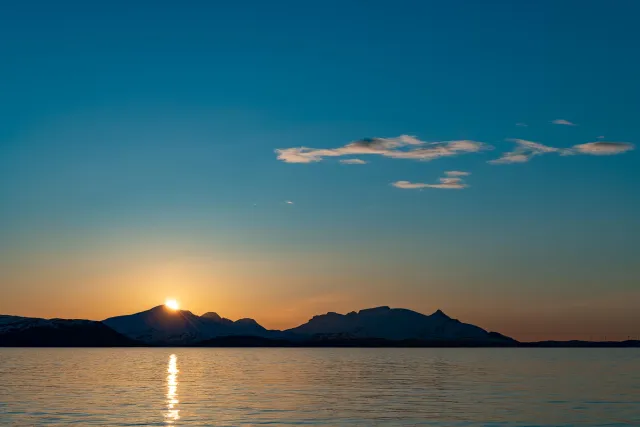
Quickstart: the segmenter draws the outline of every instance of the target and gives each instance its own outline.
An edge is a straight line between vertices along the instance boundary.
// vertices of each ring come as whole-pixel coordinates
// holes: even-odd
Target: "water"
[[[636,349],[200,349],[167,348],[163,349],[0,349],[0,424],[14,426],[52,425],[109,426],[210,426],[269,425],[337,425],[530,426],[595,425],[640,426],[640,351]]]

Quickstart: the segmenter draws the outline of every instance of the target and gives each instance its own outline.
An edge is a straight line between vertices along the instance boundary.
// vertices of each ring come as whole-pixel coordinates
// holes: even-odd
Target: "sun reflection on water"
[[[176,409],[179,402],[177,398],[178,373],[179,371],[177,367],[177,356],[173,354],[169,356],[167,383],[167,392],[166,396],[167,402],[167,410],[165,414],[165,420],[166,424],[172,424],[180,418],[178,409]]]

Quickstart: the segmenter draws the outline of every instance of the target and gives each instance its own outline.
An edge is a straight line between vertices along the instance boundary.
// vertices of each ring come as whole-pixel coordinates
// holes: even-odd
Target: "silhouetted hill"
[[[231,320],[226,318],[221,317],[221,316],[214,312],[208,312],[200,316],[202,318],[208,319],[212,321],[229,325],[235,323]]]
[[[232,336],[236,335],[253,336],[268,336],[269,332],[252,319],[241,319],[235,322],[221,317],[215,313],[211,312],[199,317],[188,310],[173,310],[162,305],[143,312],[106,319],[103,323],[120,333],[132,339],[144,342],[148,344],[172,344],[177,345],[188,344],[221,336]]]
[[[441,341],[506,342],[516,342],[512,339],[497,333],[490,333],[479,327],[461,322],[448,316],[439,309],[431,315],[426,315],[406,309],[394,309],[384,306],[349,313],[345,315],[332,312],[322,315],[314,316],[310,321],[286,332],[326,339],[380,339],[397,341],[402,340]]]
[[[118,333],[100,322],[84,320],[44,319],[0,315],[0,346],[49,347],[107,347],[132,346],[138,344],[128,338]]]

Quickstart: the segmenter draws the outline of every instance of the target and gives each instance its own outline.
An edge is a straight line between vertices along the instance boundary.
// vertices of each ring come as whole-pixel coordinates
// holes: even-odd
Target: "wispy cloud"
[[[555,119],[557,120],[553,120],[551,123],[558,125],[577,126],[577,125],[567,120],[563,119]]]
[[[519,122],[515,124],[516,126],[523,127],[528,127],[528,125],[527,124],[522,122]]]
[[[601,155],[615,155],[634,150],[634,145],[627,142],[612,142],[599,141],[595,142],[592,142],[576,145],[572,147],[572,151],[578,154]]]
[[[344,164],[353,165],[358,165],[367,164],[367,162],[363,160],[355,158],[356,159],[344,159],[340,160],[340,163]]]
[[[456,171],[444,172],[448,177],[439,178],[439,183],[435,184],[419,183],[414,183],[407,181],[397,181],[391,184],[392,185],[397,188],[404,189],[423,189],[427,188],[444,189],[463,189],[468,187],[459,176],[468,176],[471,173]]]
[[[494,164],[525,163],[529,161],[532,157],[548,153],[556,153],[564,156],[580,154],[591,155],[615,155],[636,149],[633,144],[626,142],[612,142],[598,141],[575,145],[569,148],[559,148],[547,146],[535,142],[518,139],[509,139],[508,141],[516,142],[517,146],[513,151],[504,153],[499,159],[491,160],[487,163]]]
[[[600,136],[598,136],[597,139],[602,139],[606,138],[602,135]]]
[[[284,202],[289,205],[293,205],[294,203],[293,201],[287,200]]]
[[[508,139],[506,140],[516,143],[516,147],[513,151],[504,153],[500,158],[488,161],[488,163],[493,164],[525,163],[535,156],[560,151],[559,149],[541,144],[536,142],[520,139]]]
[[[458,171],[448,171],[444,173],[450,177],[456,177],[469,176],[470,174],[470,172]]]
[[[470,140],[464,140],[433,142],[422,141],[413,136],[407,135],[403,135],[393,138],[370,138],[354,141],[339,148],[323,149],[304,147],[285,148],[275,150],[278,159],[287,163],[310,163],[319,162],[328,157],[336,157],[352,155],[378,155],[389,158],[400,159],[409,159],[427,161],[443,157],[449,157],[467,153],[473,153],[493,148],[483,143]]]
[[[397,181],[391,184],[392,185],[397,188],[404,189],[419,189],[426,188],[430,185],[423,183],[412,183],[408,181]]]

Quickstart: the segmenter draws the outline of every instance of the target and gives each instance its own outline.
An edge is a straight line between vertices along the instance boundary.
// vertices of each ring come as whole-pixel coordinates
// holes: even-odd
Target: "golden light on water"
[[[179,412],[177,408],[179,401],[177,398],[178,377],[177,356],[173,354],[169,356],[168,368],[166,401],[167,403],[167,410],[165,414],[165,420],[166,424],[171,424],[180,419]]]
[[[165,306],[170,309],[173,310],[178,310],[179,308],[179,304],[177,300],[173,299],[167,299],[165,302]]]

